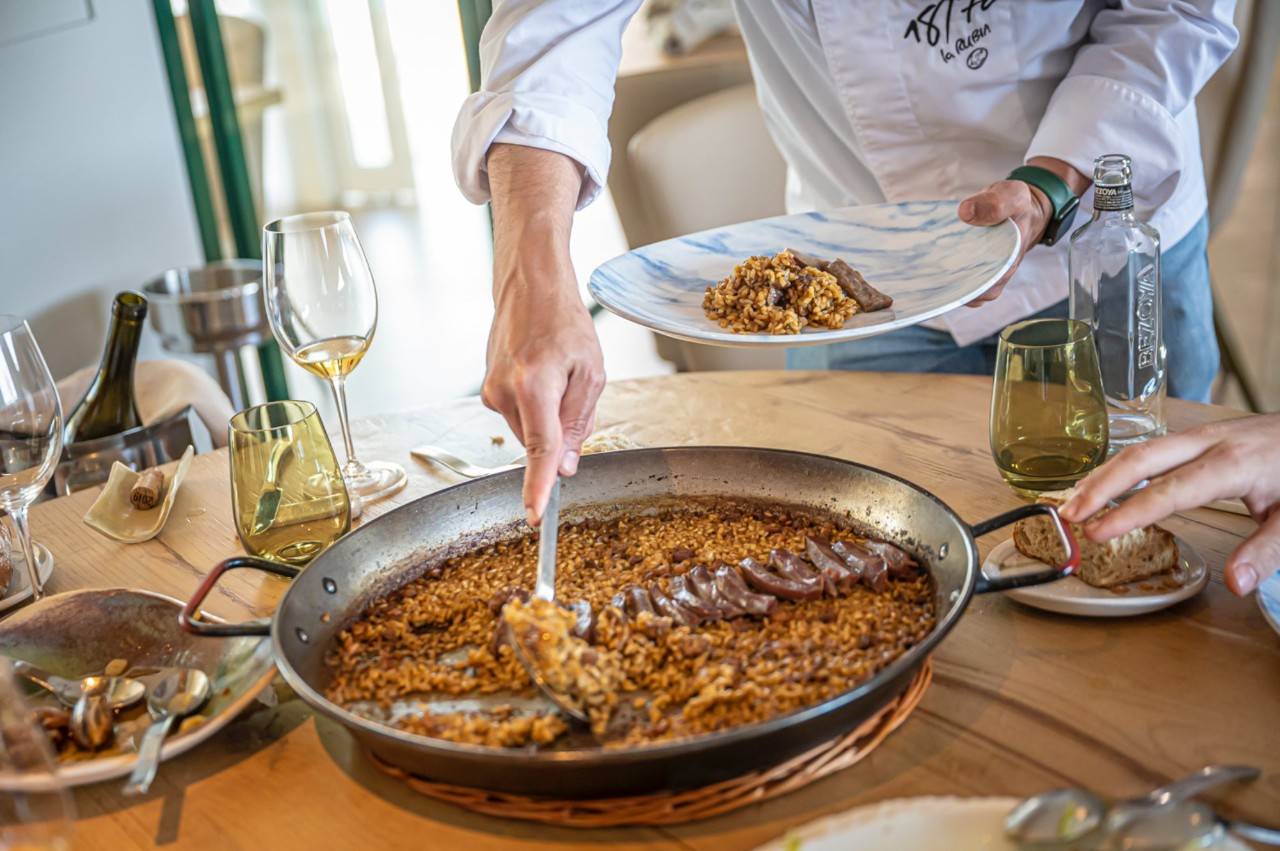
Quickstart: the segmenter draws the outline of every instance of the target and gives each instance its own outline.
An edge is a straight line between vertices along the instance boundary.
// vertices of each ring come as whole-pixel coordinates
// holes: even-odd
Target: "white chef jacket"
[[[889,201],[967,197],[1036,155],[1059,158],[1089,176],[1095,156],[1123,152],[1132,158],[1136,215],[1157,227],[1167,248],[1186,235],[1207,209],[1194,97],[1235,47],[1238,36],[1232,22],[1232,0],[733,0],[767,125],[788,166],[786,209],[792,212]],[[504,0],[497,2],[480,44],[483,85],[462,106],[453,134],[454,175],[464,195],[479,204],[490,197],[485,162],[490,145],[501,142],[554,150],[577,160],[586,172],[578,208],[591,202],[604,184],[610,159],[607,129],[624,28],[641,0]],[[930,323],[949,330],[959,345],[967,345],[1067,297],[1066,239],[1030,250],[1002,297],[978,309],[960,308]],[[1081,215],[1088,215],[1091,199],[1085,195]]]

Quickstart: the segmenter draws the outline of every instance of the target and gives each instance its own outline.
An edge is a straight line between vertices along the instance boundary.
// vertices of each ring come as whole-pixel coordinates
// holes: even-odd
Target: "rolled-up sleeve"
[[[1171,198],[1184,170],[1185,150],[1174,118],[1193,105],[1195,96],[1234,50],[1239,35],[1232,21],[1234,0],[1123,0],[1097,14],[1090,25],[1088,42],[1078,50],[1066,77],[1058,84],[1029,147],[1026,157],[1047,156],[1065,161],[1088,176],[1096,155],[1124,152],[1134,158],[1134,189],[1143,207],[1152,210]]]
[[[507,0],[497,3],[480,41],[482,83],[479,91],[466,98],[455,124],[452,139],[454,176],[464,196],[476,204],[489,200],[490,190],[485,160],[493,143],[507,143],[550,150],[569,156],[583,167],[585,176],[577,208],[589,205],[604,185],[610,160],[607,126],[614,98],[614,85],[621,53],[621,33],[640,5],[640,0]]]

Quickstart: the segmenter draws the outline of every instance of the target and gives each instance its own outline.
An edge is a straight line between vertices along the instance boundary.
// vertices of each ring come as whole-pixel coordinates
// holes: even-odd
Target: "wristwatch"
[[[1039,189],[1047,196],[1052,208],[1052,216],[1045,229],[1041,243],[1047,245],[1054,245],[1061,236],[1067,233],[1078,209],[1079,199],[1064,180],[1050,170],[1038,166],[1024,165],[1013,170],[1006,179],[1021,181]]]

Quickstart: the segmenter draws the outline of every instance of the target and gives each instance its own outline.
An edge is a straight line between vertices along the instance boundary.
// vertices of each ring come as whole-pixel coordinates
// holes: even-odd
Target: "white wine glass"
[[[73,830],[74,810],[71,798],[57,772],[57,763],[49,737],[25,698],[13,674],[10,661],[0,656],[0,776],[12,790],[0,796],[0,849],[39,849],[43,851],[68,851]]]
[[[265,225],[263,238],[264,294],[269,320],[276,339],[290,358],[302,368],[331,384],[347,457],[342,473],[349,492],[363,500],[372,500],[397,492],[407,481],[406,471],[398,464],[382,461],[363,463],[357,458],[350,430],[345,390],[346,377],[360,363],[372,341],[377,323],[378,302],[372,274],[348,214],[344,212],[322,212],[288,216]]]
[[[62,449],[62,410],[55,384],[35,338],[23,318],[0,314],[0,509],[10,515],[22,550],[34,600],[43,595],[26,512],[43,490],[54,472]]]

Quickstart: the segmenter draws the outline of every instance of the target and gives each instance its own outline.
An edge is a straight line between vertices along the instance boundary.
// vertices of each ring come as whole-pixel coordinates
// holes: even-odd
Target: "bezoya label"
[[[1125,183],[1112,185],[1104,185],[1094,184],[1094,206],[1096,210],[1114,211],[1131,209],[1133,205],[1133,200],[1131,184]]]

